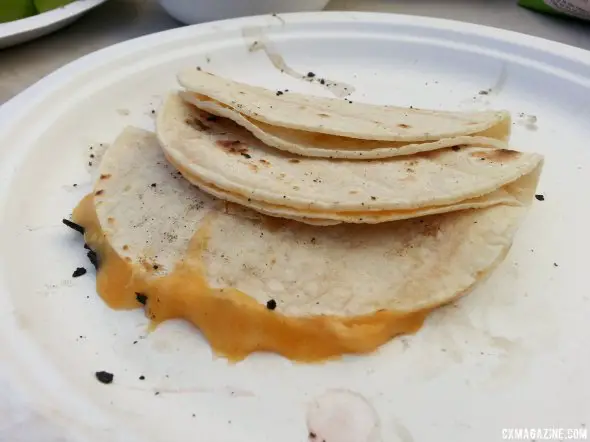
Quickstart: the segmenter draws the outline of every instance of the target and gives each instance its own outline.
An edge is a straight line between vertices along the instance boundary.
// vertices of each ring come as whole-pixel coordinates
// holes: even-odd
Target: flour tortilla
[[[216,288],[235,287],[264,305],[270,298],[277,301],[277,313],[298,317],[317,315],[333,315],[348,317],[372,313],[382,309],[400,311],[417,311],[447,303],[466,293],[505,257],[526,207],[499,205],[485,209],[468,210],[373,226],[363,225],[342,225],[330,227],[316,227],[294,222],[277,223],[259,215],[249,216],[245,208],[242,213],[229,214],[224,203],[201,191],[180,177],[173,166],[168,164],[155,136],[141,129],[127,128],[107,150],[100,168],[101,179],[96,183],[94,201],[99,221],[109,243],[120,256],[125,257],[141,272],[143,262],[156,256],[160,265],[157,275],[166,275],[184,256],[191,238],[206,224],[209,238],[203,258],[209,284]]]
[[[427,142],[387,141],[363,140],[275,126],[254,119],[246,116],[229,107],[202,95],[183,91],[180,96],[186,101],[205,111],[214,115],[230,119],[248,130],[256,137],[268,145],[284,151],[303,156],[342,159],[360,159],[364,160],[386,158],[436,150],[442,148],[466,144],[477,144],[482,146],[503,148],[509,139],[511,128],[511,120],[508,116],[490,128],[472,135],[459,136]]]
[[[451,112],[384,106],[353,102],[338,99],[304,95],[290,92],[279,95],[274,91],[237,82],[194,68],[181,70],[177,77],[180,84],[189,91],[206,96],[254,120],[274,126],[359,139],[371,140],[415,142],[424,141],[435,141],[445,138],[475,134],[486,130],[510,118],[508,111]]]
[[[484,207],[500,203],[519,205],[526,204],[534,192],[543,161],[541,155],[477,146],[465,146],[457,150],[445,149],[404,157],[396,157],[384,160],[360,161],[333,160],[295,156],[267,146],[231,120],[219,118],[212,122],[209,115],[187,103],[177,94],[171,94],[157,114],[157,135],[167,157],[189,181],[217,196],[268,214],[290,218],[297,216],[311,219],[367,223],[383,222],[474,207]]]

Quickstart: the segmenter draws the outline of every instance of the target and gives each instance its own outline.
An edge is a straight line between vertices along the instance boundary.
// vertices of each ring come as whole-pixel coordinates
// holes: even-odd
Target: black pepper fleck
[[[450,148],[454,151],[459,151],[460,149],[460,147],[458,146],[453,146]]]
[[[283,92],[281,91],[277,91],[276,93],[276,97],[277,96],[283,95]]]
[[[142,376],[139,376],[139,380],[145,380],[145,376],[144,375],[140,375]]]
[[[271,310],[275,310],[277,306],[276,300],[272,299],[268,301],[267,301],[266,305],[267,309]]]
[[[98,381],[104,384],[109,384],[113,382],[114,376],[113,374],[105,371],[100,371],[95,373],[95,375]]]
[[[86,269],[82,267],[79,267],[73,272],[72,277],[75,278],[82,276],[87,273],[87,271]]]
[[[158,185],[156,183],[152,183],[151,186],[151,187],[155,187]]]
[[[315,77],[315,73],[311,72],[308,72],[307,75],[308,78],[312,78]]]
[[[252,156],[246,153],[240,153],[241,155],[242,156],[247,159],[250,159],[251,157]]]
[[[544,201],[545,199],[544,195],[540,194],[536,194],[535,197],[538,201]]]
[[[319,79],[321,80],[319,81],[321,85],[325,85],[325,79],[321,78],[323,79]]]
[[[376,200],[377,198],[375,196],[371,196],[371,200]]]

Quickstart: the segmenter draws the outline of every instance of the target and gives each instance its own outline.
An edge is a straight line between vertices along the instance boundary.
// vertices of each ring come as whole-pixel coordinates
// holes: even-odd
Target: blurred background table
[[[86,54],[113,44],[143,35],[178,27],[183,25],[167,15],[155,0],[110,0],[67,28],[37,40],[0,51],[0,105],[57,68]],[[519,7],[514,0],[332,0],[326,9],[359,11],[388,12],[446,18],[497,27],[546,38],[590,50],[590,23],[542,15]]]

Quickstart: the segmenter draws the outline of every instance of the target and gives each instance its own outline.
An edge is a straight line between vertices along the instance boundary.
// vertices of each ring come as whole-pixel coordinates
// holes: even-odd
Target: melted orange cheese
[[[331,359],[348,353],[355,354],[370,353],[397,335],[415,332],[420,328],[430,310],[407,313],[388,311],[379,311],[373,314],[353,317],[326,315],[303,317],[289,317],[275,310],[270,310],[245,293],[233,288],[217,289],[210,287],[206,281],[201,256],[206,243],[206,229],[196,233],[192,240],[186,257],[166,276],[156,277],[136,268],[127,260],[121,257],[110,245],[100,225],[94,206],[93,195],[88,195],[77,206],[73,215],[74,221],[85,228],[85,241],[99,256],[99,268],[97,274],[97,291],[104,301],[113,309],[127,309],[140,307],[135,294],[141,293],[147,296],[145,310],[154,327],[165,320],[177,318],[187,320],[199,329],[210,343],[214,352],[233,361],[240,361],[253,352],[264,351],[278,353],[294,361],[311,362]]]

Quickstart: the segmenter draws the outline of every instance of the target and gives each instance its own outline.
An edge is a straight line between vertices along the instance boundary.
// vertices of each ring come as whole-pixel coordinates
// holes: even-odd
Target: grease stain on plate
[[[308,442],[381,442],[380,432],[381,428],[379,418],[375,410],[369,401],[358,393],[343,389],[328,390],[328,391],[314,399],[309,405],[307,411]]]
[[[297,71],[288,65],[283,57],[274,46],[265,33],[262,27],[256,26],[254,27],[246,27],[242,29],[242,34],[248,48],[248,52],[255,52],[260,50],[264,52],[274,67],[282,73],[286,74],[298,80],[302,80],[311,83],[318,84],[338,98],[344,98],[350,95],[355,91],[355,87],[349,84],[331,79],[325,78],[321,78],[313,72],[302,73]]]

